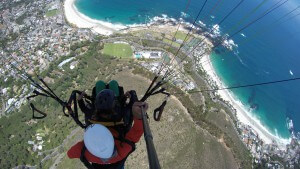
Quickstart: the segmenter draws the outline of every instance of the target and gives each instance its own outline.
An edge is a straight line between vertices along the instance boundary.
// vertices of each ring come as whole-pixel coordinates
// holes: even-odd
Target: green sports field
[[[59,10],[55,9],[53,10],[47,11],[45,15],[48,17],[51,17],[56,15],[58,11]]]
[[[176,39],[179,39],[184,40],[187,35],[186,33],[179,31],[175,34],[174,32],[174,34]]]
[[[107,55],[119,57],[125,58],[129,58],[133,56],[133,52],[130,45],[121,43],[106,43],[104,46],[104,50],[103,48],[102,53]]]

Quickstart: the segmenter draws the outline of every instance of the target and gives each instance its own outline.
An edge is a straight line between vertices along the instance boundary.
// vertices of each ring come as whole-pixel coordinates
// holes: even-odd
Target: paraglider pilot
[[[135,102],[132,106],[133,124],[129,131],[125,135],[125,139],[120,140],[118,135],[119,133],[115,130],[113,128],[107,127],[101,124],[92,124],[88,126],[85,130],[84,135],[84,139],[71,147],[67,153],[68,157],[72,159],[79,158],[84,164],[87,168],[114,169],[124,169],[124,164],[127,158],[135,149],[135,145],[140,139],[144,132],[143,129],[143,123],[141,119],[141,106],[143,106],[145,111],[148,109],[148,104],[144,102]],[[105,118],[115,113],[114,92],[109,89],[104,89],[97,95],[95,105],[96,110],[100,110],[106,112],[101,115]]]

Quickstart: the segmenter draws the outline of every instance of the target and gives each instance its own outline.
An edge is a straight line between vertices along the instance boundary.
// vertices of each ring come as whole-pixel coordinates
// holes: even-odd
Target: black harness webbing
[[[81,151],[80,159],[81,161],[85,166],[86,167],[89,169],[94,169],[94,168],[90,162],[86,159],[84,153],[85,155],[86,148],[84,144]]]
[[[166,92],[165,93],[166,89],[160,86],[164,85],[166,82],[165,83],[164,78],[156,83],[155,85],[156,80],[157,82],[158,76],[155,76],[151,83],[149,87],[140,101],[144,102],[145,101],[151,96],[158,94],[162,94],[166,95],[166,98],[164,102],[158,107],[154,110],[153,116],[155,121],[160,121],[160,119],[162,115],[164,109],[167,103],[167,99],[169,98],[170,94]]]
[[[80,94],[83,92],[76,90],[74,90],[71,95],[67,104],[67,106],[66,106],[70,115],[76,123],[77,124],[82,128],[86,128],[87,126],[87,124],[84,124],[79,120],[78,115],[78,110],[77,101],[76,94]],[[74,112],[71,107],[72,103],[74,104]],[[64,114],[66,114],[64,108]]]
[[[34,119],[42,119],[46,117],[47,115],[47,114],[35,108],[35,106],[31,103],[30,102],[30,106],[33,112],[32,117]],[[43,116],[35,116],[34,111],[35,113],[35,111],[42,115]]]

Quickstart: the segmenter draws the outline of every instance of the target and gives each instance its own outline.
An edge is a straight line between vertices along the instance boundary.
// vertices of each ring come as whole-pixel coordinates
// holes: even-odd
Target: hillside
[[[221,140],[217,139],[211,135],[205,130],[195,124],[185,108],[177,98],[173,97],[171,98],[168,103],[162,118],[160,122],[156,122],[153,120],[151,115],[153,111],[163,98],[156,97],[149,100],[150,108],[148,112],[150,119],[150,126],[154,137],[154,141],[158,155],[162,168],[204,168],[231,168],[229,169],[239,168],[229,148],[224,145]],[[118,80],[122,84],[126,90],[135,89],[140,96],[145,91],[145,87],[151,82],[147,79],[138,75],[133,75],[129,70],[125,70],[112,77]],[[141,140],[137,145],[137,150],[127,159],[126,168],[137,169],[144,168],[148,168],[148,162],[145,142],[142,137]],[[57,168],[73,168],[74,164],[81,165],[79,160],[70,160],[64,155],[62,161],[58,164]],[[78,135],[82,135],[81,131]]]
[[[169,100],[161,122],[155,122],[151,116],[154,109],[161,104],[163,98],[157,97],[149,99],[150,109],[148,112],[150,116],[150,123],[154,138],[155,145],[163,168],[251,168],[251,158],[245,147],[239,139],[231,121],[228,110],[220,105],[211,101],[209,97],[205,95],[200,97],[205,100],[205,105],[197,95],[176,95]],[[61,108],[57,109],[58,105],[53,101],[42,98],[33,102],[49,114],[44,120],[31,120],[31,111],[27,105],[21,107],[18,112],[14,112],[9,116],[0,118],[1,126],[1,135],[0,139],[3,144],[0,148],[3,155],[1,158],[1,168],[11,168],[17,166],[21,167],[26,166],[38,166],[44,168],[84,168],[79,160],[71,160],[66,158],[66,152],[73,144],[82,139],[82,130],[77,128],[76,124],[69,118],[62,115]],[[74,52],[77,53],[84,48],[84,52],[76,57],[71,63],[67,63],[57,69],[57,65],[70,57],[70,56],[61,57],[58,61],[51,63],[47,70],[40,74],[43,77],[47,77],[50,83],[50,87],[62,98],[67,99],[73,89],[84,90],[89,93],[96,81],[101,79],[107,81],[115,78],[127,90],[133,89],[137,91],[139,98],[144,93],[150,82],[151,73],[140,67],[140,60],[135,61],[130,59],[121,59],[104,55],[100,52],[103,48],[103,43],[95,42],[84,42],[86,43],[76,44],[72,47]],[[147,168],[148,163],[147,160],[145,143],[143,137],[137,145],[137,149],[129,158],[126,164],[127,168]],[[33,151],[29,141],[42,136],[42,150]],[[168,90],[172,93],[180,90],[168,83]],[[70,65],[76,65],[74,69],[70,69]]]

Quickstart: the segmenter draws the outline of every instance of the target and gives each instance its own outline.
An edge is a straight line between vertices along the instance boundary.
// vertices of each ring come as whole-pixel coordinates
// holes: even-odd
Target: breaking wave
[[[182,11],[180,16],[184,18],[188,18],[190,15],[184,12],[183,13]]]

